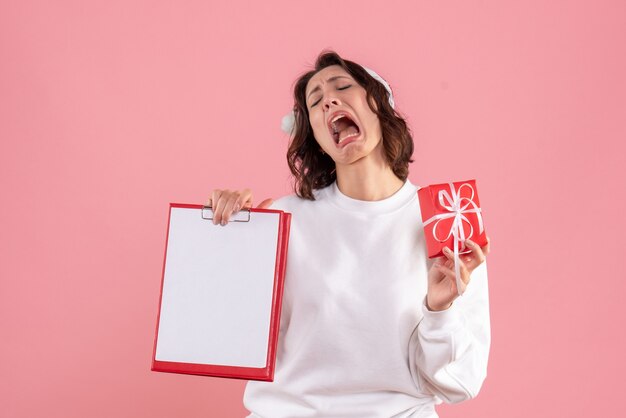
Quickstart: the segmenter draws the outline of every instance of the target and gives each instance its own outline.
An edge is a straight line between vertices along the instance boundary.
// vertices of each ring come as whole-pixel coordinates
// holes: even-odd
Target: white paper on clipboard
[[[272,344],[271,325],[276,319],[276,278],[284,272],[284,258],[282,272],[276,272],[280,268],[281,246],[285,245],[284,211],[245,211],[250,220],[243,222],[229,222],[227,226],[215,225],[211,220],[203,218],[203,208],[182,207],[171,204],[166,253],[163,271],[160,308],[153,361],[179,363],[178,372],[185,373],[185,364],[243,368],[268,368],[268,350]]]

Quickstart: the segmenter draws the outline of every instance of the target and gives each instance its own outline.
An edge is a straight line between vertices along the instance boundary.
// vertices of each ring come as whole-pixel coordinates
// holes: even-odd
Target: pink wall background
[[[213,188],[252,188],[256,201],[291,193],[285,157],[287,138],[280,130],[281,117],[290,109],[292,83],[326,46],[381,73],[393,86],[397,105],[413,129],[416,147],[410,178],[417,185],[476,177],[492,247],[489,262],[493,344],[488,378],[478,399],[439,409],[441,417],[554,417],[625,416],[622,376],[626,373],[624,319],[625,270],[623,261],[626,116],[626,4],[620,1],[559,1],[317,2],[4,1],[0,3],[0,409],[2,417],[243,417],[243,381],[150,372],[169,202],[203,203]]]

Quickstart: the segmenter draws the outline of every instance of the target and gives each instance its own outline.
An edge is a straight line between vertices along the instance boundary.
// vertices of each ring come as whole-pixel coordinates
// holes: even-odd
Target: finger
[[[234,212],[237,212],[243,208],[250,208],[252,204],[252,193],[250,189],[243,189],[239,194],[235,203],[234,210]]]
[[[456,273],[453,266],[449,267],[445,265],[438,265],[437,267],[442,274],[454,284],[455,291],[456,289],[456,284],[457,282],[456,277]],[[464,288],[469,284],[471,276],[470,273],[464,265],[461,260],[460,269],[460,278]]]
[[[460,259],[461,259],[468,270],[471,273],[480,263],[477,256],[473,250],[470,251],[472,252],[461,255],[460,254]],[[470,245],[467,245],[467,248],[470,249]]]
[[[245,189],[241,191],[234,191],[229,194],[222,211],[222,217],[221,224],[225,225],[229,222],[232,215],[240,210],[242,207],[247,208],[251,207],[252,201],[252,193],[250,189]]]
[[[268,207],[273,203],[273,199],[272,198],[268,198],[261,202],[257,207],[258,208],[262,208],[264,209]]]
[[[449,282],[450,290],[451,292],[455,293],[457,292],[456,279],[456,275],[454,270],[445,266],[446,265],[438,265],[437,267],[440,272],[441,272],[443,276],[442,280],[446,280]]]
[[[240,192],[233,191],[232,193],[228,195],[227,199],[225,199],[225,203],[222,212],[222,218],[221,225],[226,225],[230,221],[231,215],[235,212],[235,207],[240,196]]]
[[[455,278],[455,274],[453,270],[452,270],[444,264],[435,264],[436,268],[443,274],[447,277]]]
[[[454,268],[454,260],[453,258],[449,259],[444,257],[444,265],[449,268],[451,269]]]
[[[476,265],[478,265],[485,261],[485,256],[482,249],[479,245],[472,241],[468,239],[466,241],[465,239],[465,244],[471,249],[473,254],[476,261]]]
[[[219,200],[215,201],[214,199],[214,209],[213,207],[214,215],[214,224],[220,224],[224,225],[225,222],[224,217],[224,210],[227,203],[233,192],[230,190],[223,190],[220,196]]]
[[[443,266],[443,267],[447,267],[446,265],[447,259],[444,257],[437,257],[434,261],[429,270],[432,270],[440,274],[433,276],[436,282],[440,282],[441,280],[445,280],[445,277],[439,268]]]
[[[444,254],[448,259],[450,263],[451,267],[454,267],[455,260],[453,251],[451,250],[447,247],[445,247],[444,250]],[[460,269],[462,273],[462,275],[464,271],[468,273],[469,275],[470,271],[467,265],[463,259],[467,257],[459,257],[459,263]]]
[[[447,247],[444,247],[443,252],[445,257],[453,262],[454,262],[454,251]]]
[[[444,260],[449,261],[454,259],[453,254],[451,250],[449,248],[445,247],[444,247],[442,251],[444,259]]]
[[[221,196],[223,192],[223,190],[217,189],[212,192],[212,196],[210,200],[211,202],[210,206],[211,206],[213,213],[213,222],[216,226],[220,220],[216,211],[216,208],[219,202]]]

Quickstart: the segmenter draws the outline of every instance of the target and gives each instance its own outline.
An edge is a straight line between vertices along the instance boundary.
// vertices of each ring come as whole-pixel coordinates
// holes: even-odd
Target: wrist
[[[436,312],[437,312],[449,309],[452,305],[453,302],[451,302],[446,305],[436,305],[438,304],[431,305],[428,300],[428,297],[426,297],[426,307],[429,311]]]

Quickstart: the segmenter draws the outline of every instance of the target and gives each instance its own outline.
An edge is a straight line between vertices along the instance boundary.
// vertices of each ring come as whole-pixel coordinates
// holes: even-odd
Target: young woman
[[[466,291],[458,298],[452,253],[433,261],[428,259],[416,187],[407,178],[414,144],[407,125],[395,110],[390,87],[375,73],[330,51],[319,55],[313,70],[301,75],[295,86],[295,126],[286,159],[295,178],[295,194],[262,202],[258,207],[271,207],[292,213],[292,221],[274,382],[248,382],[243,401],[252,418],[343,417],[427,418],[438,417],[433,406],[442,402],[454,403],[475,397],[486,375],[490,336],[486,259],[489,249],[465,240],[472,253],[461,257],[461,282]],[[253,203],[250,189],[240,191],[214,190],[207,202],[214,208],[214,223],[226,224],[233,213]]]

